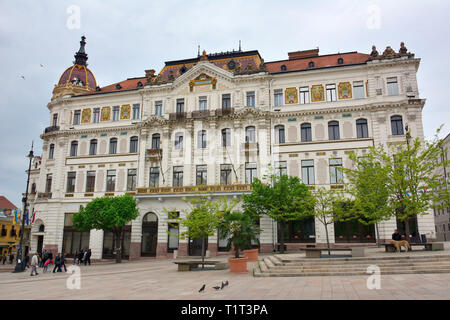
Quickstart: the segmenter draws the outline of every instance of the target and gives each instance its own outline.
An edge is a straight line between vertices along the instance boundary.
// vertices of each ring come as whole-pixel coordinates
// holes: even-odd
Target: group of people
[[[39,252],[34,254],[31,260],[31,264],[32,270],[30,275],[32,276],[37,275],[37,266],[42,267],[44,273],[48,272],[48,266],[51,264],[54,264],[53,273],[58,272],[62,272],[62,268],[64,268],[64,272],[67,272],[66,263],[66,259],[64,253],[58,253],[53,260],[53,253],[50,251],[44,250],[44,252],[40,253]],[[74,255],[73,265],[80,264],[84,262],[85,266],[87,263],[91,264],[90,258],[91,256],[91,249],[83,250],[77,251]]]
[[[9,254],[5,251],[4,251],[1,258],[2,264],[5,264],[8,259],[8,255],[9,257],[9,263],[12,264],[14,260],[14,254],[15,253],[11,252]]]

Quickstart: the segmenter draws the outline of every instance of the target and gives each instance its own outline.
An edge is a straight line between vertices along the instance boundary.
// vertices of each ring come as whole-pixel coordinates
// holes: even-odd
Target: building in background
[[[21,223],[13,223],[14,219],[14,210],[17,210],[17,207],[12,203],[4,196],[0,196],[0,222],[1,226],[0,237],[0,244],[1,256],[6,253],[8,256],[8,262],[9,260],[9,254],[12,253],[15,255],[17,250],[17,246],[20,241],[20,227]]]
[[[175,249],[179,256],[200,255],[200,241],[196,239],[177,239],[178,226],[171,222],[165,209],[183,216],[188,207],[182,198],[208,192],[213,198],[224,195],[231,198],[250,192],[250,184],[255,177],[261,178],[271,168],[276,173],[300,177],[312,190],[320,186],[335,189],[343,189],[345,181],[337,168],[352,166],[348,153],[355,152],[362,157],[372,145],[406,141],[405,127],[408,123],[412,137],[423,138],[422,111],[426,100],[420,98],[416,75],[420,62],[402,43],[398,53],[388,46],[381,55],[374,46],[370,54],[354,52],[320,55],[318,49],[289,53],[286,60],[265,62],[258,51],[236,51],[208,54],[204,52],[193,58],[167,62],[157,75],[153,69],[145,70],[145,76],[127,79],[104,87],[98,86],[93,73],[87,67],[84,36],[73,65],[65,70],[53,90],[53,97],[47,106],[50,113],[49,125],[41,136],[43,143],[43,156],[35,159],[31,173],[30,212],[37,212],[32,228],[31,251],[52,250],[70,254],[82,248],[91,248],[95,259],[113,257],[114,236],[111,232],[98,230],[83,232],[73,229],[73,214],[95,197],[131,194],[137,199],[140,216],[126,227],[121,240],[123,256],[132,259],[142,256],[171,257]],[[290,222],[286,235],[288,249],[297,249],[311,242],[322,245],[326,242],[324,228],[313,218]],[[376,242],[374,229],[355,222],[335,223],[329,230],[333,243],[352,243],[368,244]],[[279,238],[277,225],[269,217],[261,217],[260,251],[270,253],[276,246]],[[433,213],[412,219],[411,233],[424,234],[430,239],[436,238]],[[389,240],[395,228],[404,229],[404,225],[393,219],[379,224],[380,238]],[[207,246],[213,256],[224,251],[227,244],[216,235],[209,237]]]
[[[437,240],[442,241],[450,241],[450,208],[445,208],[441,209],[434,209],[435,226],[436,236]],[[450,181],[450,173],[449,168],[443,165],[437,168],[436,173],[442,176],[445,181],[444,185],[448,188]],[[448,160],[448,153],[450,149],[450,133],[444,139],[444,143],[442,147],[444,153],[440,160],[442,162]]]

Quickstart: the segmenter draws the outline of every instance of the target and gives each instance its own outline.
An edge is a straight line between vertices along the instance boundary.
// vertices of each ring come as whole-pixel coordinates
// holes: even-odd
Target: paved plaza
[[[248,263],[249,274],[230,274],[229,270],[217,270],[178,272],[173,260],[146,259],[132,262],[127,261],[121,264],[102,264],[80,267],[81,275],[81,289],[68,289],[66,285],[69,273],[43,273],[40,267],[38,276],[30,277],[30,271],[18,274],[7,272],[0,272],[0,299],[190,299],[222,299],[226,300],[243,299],[255,300],[274,299],[286,300],[303,299],[349,299],[376,300],[385,299],[389,300],[404,299],[450,299],[450,273],[434,274],[396,275],[381,275],[381,290],[368,290],[366,284],[369,276],[319,277],[296,277],[254,278],[251,272],[255,263]],[[229,280],[229,286],[217,291],[213,287],[221,284],[224,280]],[[207,289],[202,293],[197,292],[204,283]],[[371,254],[383,254],[377,249],[372,249]],[[213,260],[226,259],[225,256]],[[441,253],[448,253],[447,249]]]

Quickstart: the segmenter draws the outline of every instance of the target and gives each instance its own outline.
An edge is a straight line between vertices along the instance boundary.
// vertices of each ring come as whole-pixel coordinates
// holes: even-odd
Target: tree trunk
[[[280,223],[280,234],[281,232],[280,239],[280,253],[283,254],[284,254],[284,231],[285,227],[284,222],[280,222],[279,225]]]
[[[329,257],[331,255],[330,248],[329,237],[328,230],[327,226],[329,225],[326,223],[324,224],[325,228],[326,234],[327,245],[328,253]]]
[[[379,232],[378,223],[375,223],[376,232],[377,242],[377,247],[380,248],[381,246],[381,242],[380,242],[381,240],[379,234]]]
[[[239,247],[235,245],[234,244],[235,253],[235,257],[236,259],[239,258]]]
[[[119,230],[114,232],[115,238],[115,247],[116,263],[121,263],[121,239],[122,229]]]
[[[202,244],[201,248],[202,252],[201,255],[202,265],[202,269],[204,269],[204,265],[205,251],[205,239],[203,235],[202,237]]]
[[[405,240],[409,242],[410,242],[410,234],[409,221],[409,217],[406,217],[404,221],[405,227],[405,235],[406,239]]]

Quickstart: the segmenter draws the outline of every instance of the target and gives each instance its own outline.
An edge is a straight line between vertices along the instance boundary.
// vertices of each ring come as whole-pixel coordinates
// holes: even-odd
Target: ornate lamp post
[[[22,200],[23,204],[22,225],[20,232],[20,242],[18,250],[17,257],[16,261],[17,261],[15,269],[13,272],[15,273],[19,272],[23,272],[25,267],[24,265],[23,258],[23,243],[25,224],[25,214],[27,210],[28,200],[28,192],[30,176],[31,166],[32,160],[34,156],[33,153],[33,142],[31,148],[31,149],[27,157],[29,158],[29,166],[27,176],[27,181],[25,197]]]

